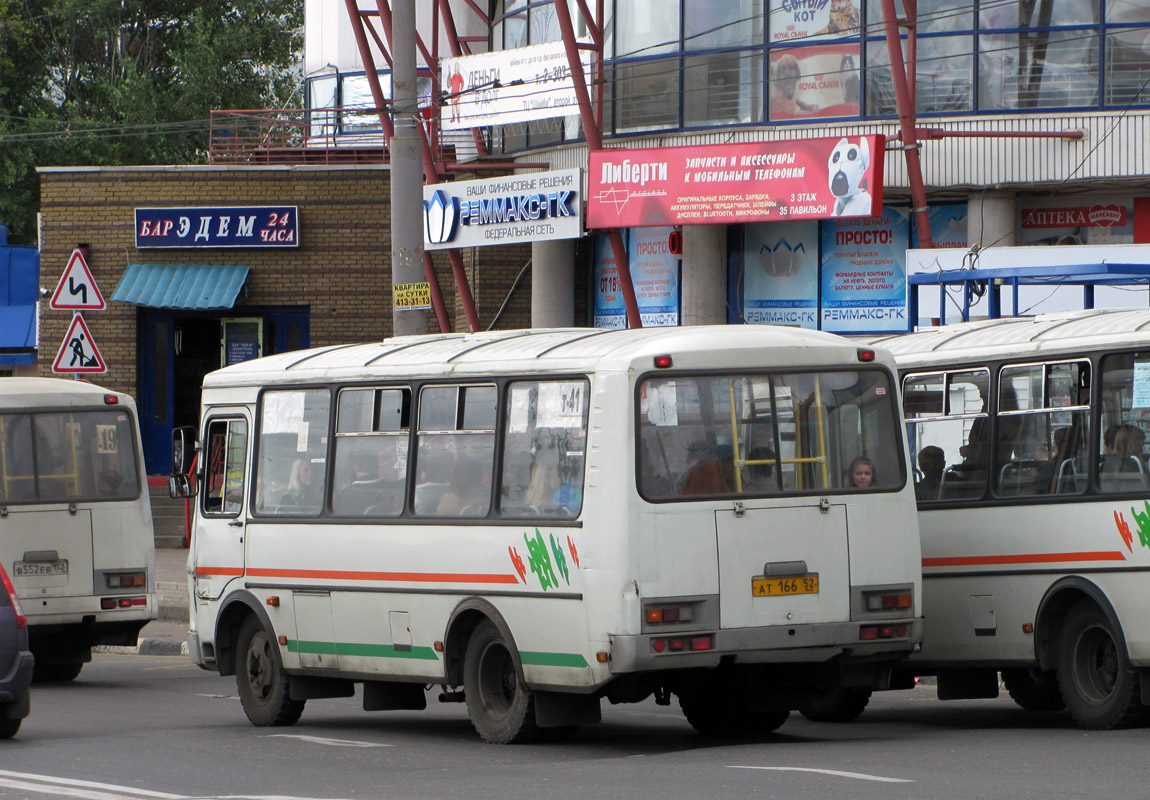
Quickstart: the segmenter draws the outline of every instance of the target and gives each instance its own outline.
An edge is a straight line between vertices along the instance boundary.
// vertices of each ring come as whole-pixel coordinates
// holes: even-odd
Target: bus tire
[[[703,687],[684,694],[679,694],[679,704],[689,724],[700,734],[707,737],[728,736],[743,736],[773,732],[783,725],[789,717],[789,710],[752,712],[747,709],[745,696],[739,691],[712,680]]]
[[[1057,676],[1025,668],[1005,669],[1001,672],[1003,683],[1011,699],[1021,708],[1028,711],[1059,711],[1066,707],[1058,685]]]
[[[834,722],[843,723],[852,721],[861,715],[869,703],[872,693],[870,689],[839,689],[834,691],[824,693],[799,708],[800,713],[809,720],[819,722]]]
[[[66,663],[37,663],[33,670],[33,680],[38,683],[66,682],[71,681],[78,677],[83,667],[83,662],[70,662]]]
[[[1062,697],[1071,716],[1078,726],[1085,729],[1109,729],[1133,725],[1145,719],[1146,709],[1142,706],[1138,675],[1130,666],[1121,643],[1121,629],[1114,630],[1107,616],[1091,601],[1079,601],[1067,614],[1058,641],[1058,680]]]
[[[21,726],[22,718],[10,716],[8,713],[5,705],[0,705],[0,739],[8,739],[14,737]]]
[[[488,619],[476,626],[467,644],[463,669],[465,699],[472,725],[484,741],[497,744],[509,744],[536,741],[540,736],[540,730],[535,722],[533,696],[519,678],[515,656],[495,625]]]
[[[259,726],[285,726],[294,724],[301,716],[306,701],[290,699],[289,679],[282,667],[276,644],[258,619],[250,614],[241,625],[237,643],[237,653],[240,659],[236,670],[237,689],[246,715],[253,724]]]

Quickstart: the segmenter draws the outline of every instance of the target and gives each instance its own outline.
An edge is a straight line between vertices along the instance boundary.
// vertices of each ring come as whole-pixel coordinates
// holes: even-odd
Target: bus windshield
[[[0,500],[11,503],[71,502],[77,500],[130,500],[140,495],[132,419],[124,410],[94,410],[90,411],[48,411],[36,413],[0,414]]]
[[[683,499],[699,495],[752,495],[874,489],[895,490],[904,486],[905,472],[901,455],[897,410],[889,376],[880,370],[845,370],[839,371],[651,377],[639,385],[639,493],[649,500]]]

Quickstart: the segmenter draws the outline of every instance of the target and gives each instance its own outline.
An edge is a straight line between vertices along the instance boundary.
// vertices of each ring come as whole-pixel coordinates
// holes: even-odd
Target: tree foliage
[[[12,242],[35,243],[39,191],[36,167],[205,163],[210,110],[288,107],[298,103],[304,0],[0,0],[0,220],[8,222]]]

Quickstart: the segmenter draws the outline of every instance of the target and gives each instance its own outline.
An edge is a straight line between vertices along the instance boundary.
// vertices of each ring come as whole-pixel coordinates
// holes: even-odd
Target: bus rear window
[[[118,410],[0,414],[0,501],[11,503],[28,502],[61,502],[135,499],[139,495],[139,477],[132,423],[128,413]]]
[[[639,388],[638,489],[649,500],[730,495],[746,496],[833,491],[893,490],[903,487],[905,479],[895,397],[888,374],[877,369],[756,375],[661,376],[643,381]]]

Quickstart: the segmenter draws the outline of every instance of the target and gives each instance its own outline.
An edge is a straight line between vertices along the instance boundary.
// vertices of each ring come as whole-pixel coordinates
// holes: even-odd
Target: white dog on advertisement
[[[828,160],[828,176],[829,188],[836,199],[833,209],[833,216],[859,216],[870,215],[872,211],[872,197],[863,184],[865,176],[870,164],[869,144],[867,138],[861,138],[857,144],[850,143],[847,138],[842,138],[835,146]]]

